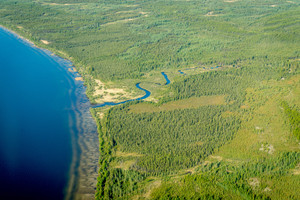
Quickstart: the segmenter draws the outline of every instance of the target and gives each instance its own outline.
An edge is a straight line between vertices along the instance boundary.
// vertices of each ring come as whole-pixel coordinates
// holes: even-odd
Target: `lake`
[[[34,47],[15,35],[0,27],[0,124],[0,199],[64,199],[68,191],[72,194],[67,197],[72,198],[78,177],[78,166],[81,165],[79,157],[83,153],[78,144],[78,135],[86,132],[78,125],[88,124],[89,132],[95,140],[93,145],[97,153],[97,137],[96,126],[89,114],[88,109],[90,105],[84,93],[85,90],[81,82],[73,80],[77,75],[67,70],[71,63],[56,56],[51,56],[49,52]],[[92,165],[97,166],[98,154],[94,155]],[[79,118],[83,114],[88,117],[84,120]],[[95,167],[95,174],[98,174]]]

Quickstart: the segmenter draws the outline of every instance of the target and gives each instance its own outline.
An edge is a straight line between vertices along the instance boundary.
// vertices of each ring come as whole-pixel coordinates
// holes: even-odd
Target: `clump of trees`
[[[286,101],[283,101],[281,104],[281,105],[283,108],[285,113],[288,118],[291,129],[292,132],[297,139],[300,140],[300,114],[299,109],[295,108],[291,108]]]

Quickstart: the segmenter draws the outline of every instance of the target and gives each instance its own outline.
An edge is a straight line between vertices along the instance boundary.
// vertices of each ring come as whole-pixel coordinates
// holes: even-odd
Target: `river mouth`
[[[106,102],[101,104],[93,105],[93,108],[95,108],[107,106],[111,106],[123,104],[128,102],[142,100],[148,98],[151,94],[151,92],[145,89],[140,86],[140,83],[138,83],[137,82],[136,87],[139,89],[145,92],[145,94],[141,97],[134,99],[130,99],[125,101],[119,102],[115,103],[117,102]]]
[[[133,99],[126,100],[121,102],[105,102],[101,104],[97,104],[92,106],[93,108],[97,108],[101,107],[110,106],[118,105],[133,101],[137,101],[147,99],[151,94],[151,92],[150,91],[146,89],[141,87],[140,84],[142,83],[137,83],[135,86],[140,90],[144,91],[146,93],[141,97],[140,97]],[[161,72],[161,74],[162,74],[166,81],[167,82],[163,85],[167,85],[171,83],[171,82],[168,77],[166,73],[165,72]]]

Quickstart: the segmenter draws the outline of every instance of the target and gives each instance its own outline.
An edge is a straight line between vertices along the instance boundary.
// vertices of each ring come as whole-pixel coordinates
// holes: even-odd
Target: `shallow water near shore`
[[[84,94],[85,89],[81,81],[73,81],[78,74],[69,72],[67,69],[71,67],[71,63],[56,56],[50,56],[51,52],[36,48],[4,29],[0,28],[0,89],[1,93],[0,108],[0,199],[79,199],[83,196],[93,198],[97,174],[98,152],[97,132],[96,126],[89,112],[90,103]]]

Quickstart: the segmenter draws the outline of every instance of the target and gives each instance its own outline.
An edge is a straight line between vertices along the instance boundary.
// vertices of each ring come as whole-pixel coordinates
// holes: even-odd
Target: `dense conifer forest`
[[[290,1],[280,0],[192,0],[188,1],[158,0],[104,0],[1,0],[0,5],[0,24],[33,41],[36,45],[48,49],[72,62],[82,76],[87,87],[87,95],[93,103],[107,95],[116,96],[125,91],[136,97],[144,93],[135,88],[136,82],[151,92],[151,97],[143,101],[135,101],[116,106],[108,106],[100,108],[91,108],[91,112],[97,123],[99,136],[99,174],[95,195],[95,199],[300,199],[300,25],[300,2],[295,0]],[[172,82],[165,86],[161,71],[166,73]],[[116,88],[123,88],[115,93],[111,92]]]

